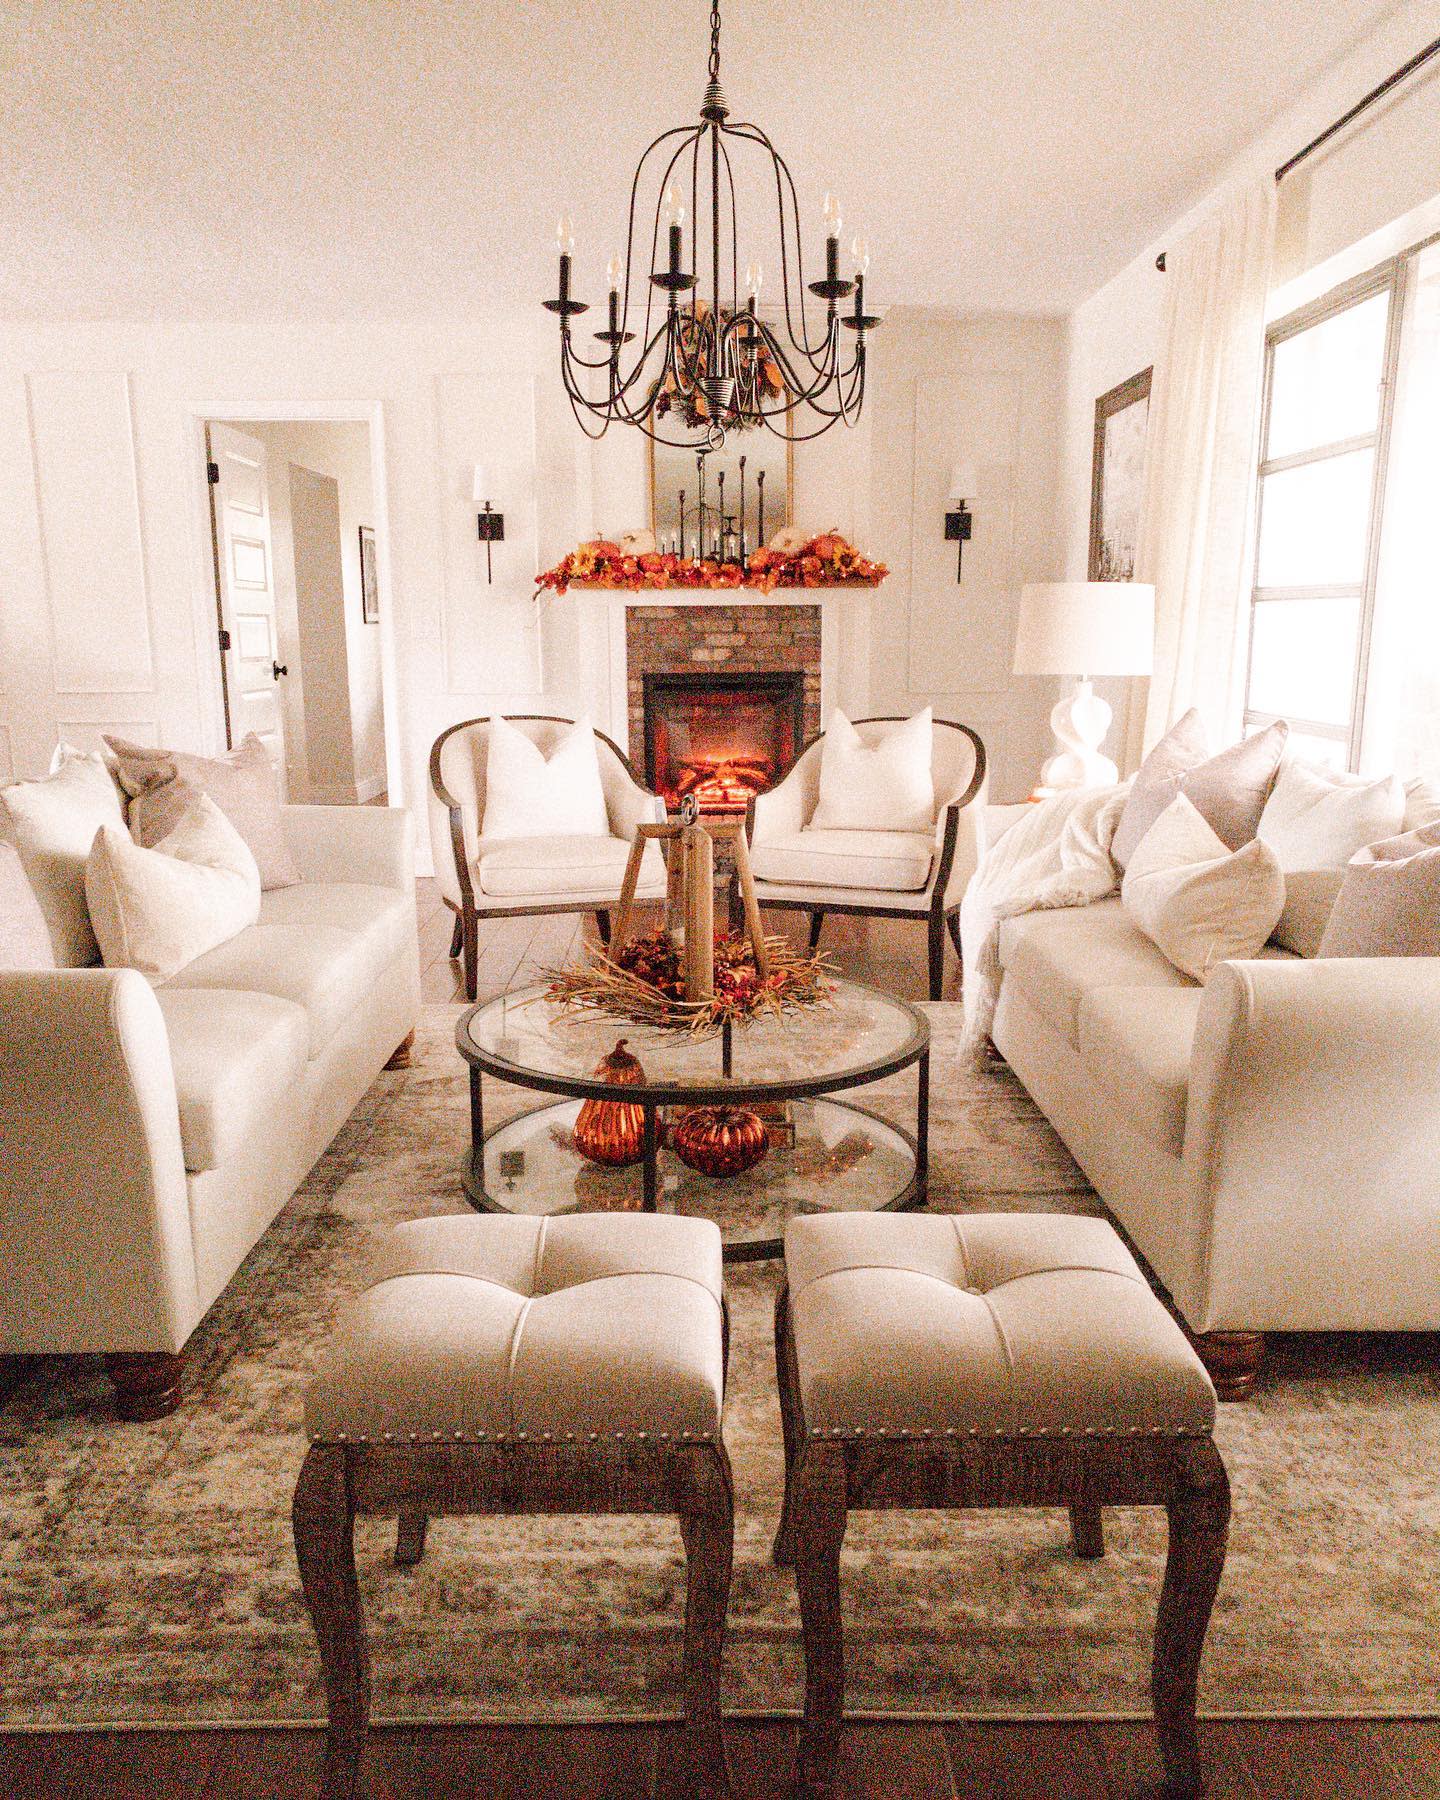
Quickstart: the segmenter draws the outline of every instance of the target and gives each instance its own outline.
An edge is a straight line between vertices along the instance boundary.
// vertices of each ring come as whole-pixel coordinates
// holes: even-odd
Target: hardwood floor
[[[847,1728],[834,1800],[1133,1800],[1161,1794],[1158,1750],[1148,1722],[1059,1725],[1023,1723],[857,1724]],[[0,1733],[0,1798],[41,1800],[304,1800],[318,1792],[322,1735],[314,1729]],[[381,1728],[373,1732],[369,1752],[370,1800],[645,1800],[666,1768],[667,1730],[650,1726]],[[1208,1800],[1427,1800],[1440,1798],[1440,1721],[1201,1721],[1201,1742],[1209,1773]],[[891,921],[829,919],[823,941],[841,969],[917,1000],[925,998],[924,933]],[[497,921],[483,928],[479,980],[482,999],[503,992],[539,965],[563,961],[593,920],[565,916]],[[727,1727],[735,1800],[780,1800],[787,1794],[795,1731],[792,1722],[744,1720]],[[431,882],[419,884],[424,997],[442,1003],[461,998],[458,968],[447,957],[452,920]],[[947,965],[946,996],[958,992],[953,959]]]

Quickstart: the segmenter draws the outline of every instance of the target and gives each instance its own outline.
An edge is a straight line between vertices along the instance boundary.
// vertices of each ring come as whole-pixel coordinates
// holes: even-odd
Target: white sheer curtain
[[[1181,242],[1168,249],[1163,343],[1154,368],[1136,574],[1156,587],[1155,662],[1144,715],[1143,743],[1130,746],[1133,761],[1191,706],[1199,707],[1216,747],[1238,732],[1243,699],[1245,624],[1248,617],[1257,447],[1264,374],[1264,319],[1275,221],[1275,183],[1266,176],[1222,204]]]

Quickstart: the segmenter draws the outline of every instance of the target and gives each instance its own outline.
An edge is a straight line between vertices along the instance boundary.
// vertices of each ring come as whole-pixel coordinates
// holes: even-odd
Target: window
[[[1299,753],[1347,767],[1358,757],[1364,673],[1374,611],[1380,492],[1390,420],[1398,266],[1277,325],[1269,337],[1246,711],[1247,726],[1288,718]]]
[[[1272,327],[1267,340],[1267,366],[1245,714],[1248,728],[1287,717],[1298,754],[1342,768],[1430,775],[1440,772],[1440,480],[1440,242],[1408,253]]]

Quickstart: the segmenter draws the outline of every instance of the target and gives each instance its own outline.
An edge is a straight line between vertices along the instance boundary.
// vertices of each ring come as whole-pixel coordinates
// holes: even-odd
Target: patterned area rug
[[[98,1363],[42,1361],[0,1415],[4,1555],[0,1562],[0,1725],[313,1720],[324,1713],[318,1665],[295,1578],[287,1509],[302,1454],[300,1391],[339,1304],[364,1281],[374,1240],[400,1219],[465,1209],[457,1183],[468,1123],[451,1006],[429,1009],[413,1070],[384,1075],[192,1340],[192,1386],[178,1415],[150,1426],[114,1424]],[[1207,1648],[1201,1705],[1209,1712],[1432,1712],[1440,1587],[1436,1341],[1431,1338],[1319,1337],[1281,1342],[1269,1383],[1252,1403],[1223,1407],[1219,1439],[1235,1487],[1233,1545]],[[1147,1713],[1147,1654],[1163,1552],[1164,1516],[1150,1509],[1107,1514],[1108,1555],[1098,1564],[1074,1560],[1059,1511],[975,1515],[865,1514],[852,1519],[844,1559],[849,1705],[858,1712],[1016,1716]],[[436,1522],[424,1564],[404,1573],[389,1565],[392,1526],[363,1521],[357,1544],[372,1635],[377,1717],[416,1719],[616,1719],[677,1712],[683,1565],[670,1520],[565,1520]],[[726,1672],[728,1707],[773,1712],[797,1706],[802,1668],[793,1581],[768,1561],[783,1471],[769,1333],[775,1269],[759,1265],[730,1271],[734,1347],[725,1427],[737,1481],[737,1541]],[[1097,1210],[1083,1177],[1008,1071],[959,1074],[954,1054],[958,1007],[936,1006],[932,1202],[941,1209]],[[889,1092],[903,1123],[914,1077],[899,1076]]]

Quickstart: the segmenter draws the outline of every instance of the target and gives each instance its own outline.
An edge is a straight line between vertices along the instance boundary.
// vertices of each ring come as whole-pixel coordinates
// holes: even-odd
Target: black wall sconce
[[[972,516],[966,505],[966,499],[974,497],[976,482],[974,465],[967,462],[956,462],[952,468],[949,487],[950,503],[945,515],[945,539],[957,543],[957,583],[961,582],[963,569],[963,544],[972,537]]]
[[[478,540],[486,545],[487,584],[493,584],[492,545],[504,541],[504,515],[493,510],[488,494],[488,481],[484,465],[474,465],[472,495],[474,502],[480,509],[477,515]]]

